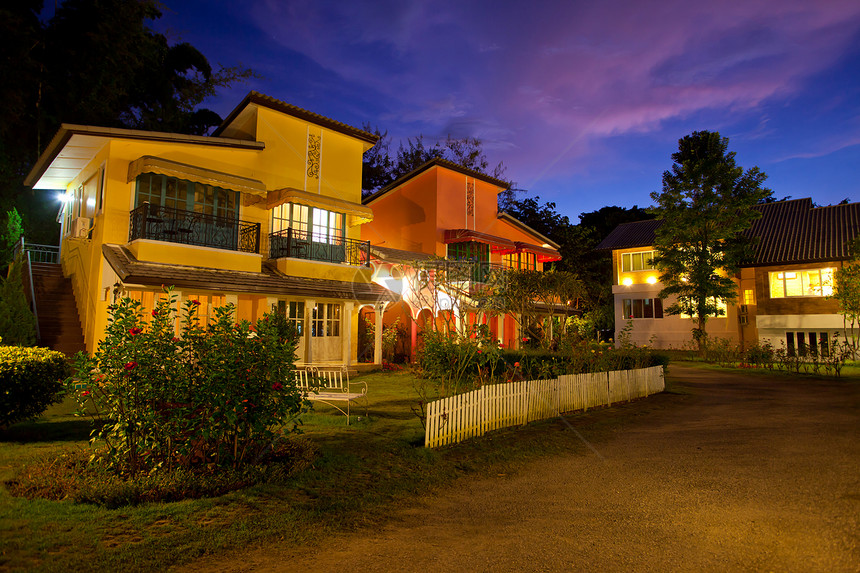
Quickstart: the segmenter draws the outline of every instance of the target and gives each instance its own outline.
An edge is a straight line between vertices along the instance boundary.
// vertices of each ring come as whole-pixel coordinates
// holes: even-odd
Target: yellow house
[[[251,91],[210,137],[63,124],[24,182],[34,188],[63,190],[60,261],[64,275],[70,278],[88,353],[95,350],[105,329],[109,305],[120,292],[138,299],[149,309],[165,285],[173,285],[181,300],[199,300],[202,321],[210,319],[214,307],[233,302],[239,319],[254,320],[273,308],[285,313],[301,330],[300,362],[349,364],[355,362],[357,313],[361,305],[375,305],[390,299],[392,293],[371,281],[369,243],[360,239],[360,227],[374,218],[371,209],[361,204],[362,154],[378,140],[375,135]]]

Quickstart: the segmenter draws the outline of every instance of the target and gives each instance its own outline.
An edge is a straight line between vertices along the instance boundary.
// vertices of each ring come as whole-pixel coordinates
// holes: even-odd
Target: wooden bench
[[[297,368],[296,374],[299,387],[306,399],[326,404],[335,408],[347,417],[347,424],[350,424],[350,407],[353,402],[364,401],[365,415],[367,415],[367,382],[350,382],[348,370],[344,366],[314,365],[305,365]]]

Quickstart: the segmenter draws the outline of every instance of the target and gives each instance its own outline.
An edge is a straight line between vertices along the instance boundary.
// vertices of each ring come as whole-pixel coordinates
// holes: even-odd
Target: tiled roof
[[[181,288],[189,288],[259,294],[333,298],[373,303],[399,299],[398,295],[375,283],[359,283],[289,276],[282,274],[275,269],[264,266],[263,272],[258,273],[178,265],[171,265],[140,261],[122,245],[106,244],[101,247],[105,258],[123,282],[150,286],[171,285]]]
[[[746,266],[841,260],[849,258],[848,243],[860,234],[860,202],[824,207],[814,207],[810,198],[756,205],[755,209],[761,210],[762,217],[754,222],[746,234],[758,239],[754,245],[754,254]],[[654,233],[661,223],[657,220],[621,224],[597,246],[602,250],[631,248],[651,245],[654,241]]]
[[[640,247],[652,245],[654,241],[654,234],[661,222],[655,219],[619,224],[594,250],[611,250]]]
[[[386,262],[393,263],[407,264],[414,262],[421,262],[438,258],[437,255],[418,252],[371,245],[370,250],[372,256]]]

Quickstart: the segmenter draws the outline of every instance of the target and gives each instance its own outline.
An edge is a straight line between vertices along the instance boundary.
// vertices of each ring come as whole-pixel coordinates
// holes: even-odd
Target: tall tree
[[[749,240],[742,234],[761,213],[752,207],[771,196],[771,191],[762,185],[767,176],[756,167],[746,170],[736,165],[734,152],[728,152],[728,139],[715,132],[695,132],[679,140],[678,151],[671,155],[674,163],[671,170],[664,172],[662,191],[650,194],[655,203],[654,213],[662,223],[656,233],[655,242],[656,255],[653,261],[661,273],[660,278],[664,286],[660,293],[661,298],[675,296],[678,300],[665,310],[670,314],[688,314],[697,322],[692,332],[701,353],[706,343],[706,323],[709,317],[723,314],[719,301],[729,304],[737,299],[737,287],[733,279],[739,264],[749,253]]]
[[[157,0],[62,0],[50,20],[44,22],[40,19],[42,0],[6,2],[0,10],[0,54],[0,105],[4,111],[4,119],[0,124],[0,213],[16,206],[22,217],[27,238],[41,242],[56,242],[57,228],[53,220],[58,207],[21,184],[24,177],[62,122],[112,127],[125,127],[195,134],[203,134],[221,121],[217,114],[199,106],[219,88],[241,81],[253,75],[251,71],[240,67],[213,69],[203,54],[188,43],[170,44],[166,38],[151,28],[151,23],[162,15]]]

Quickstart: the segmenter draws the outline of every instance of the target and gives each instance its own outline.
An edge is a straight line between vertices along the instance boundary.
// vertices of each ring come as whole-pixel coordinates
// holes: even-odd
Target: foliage
[[[174,336],[175,296],[168,289],[158,302],[148,323],[144,319],[140,302],[124,298],[111,306],[105,338],[92,358],[80,353],[75,364],[78,379],[86,381],[86,389],[78,394],[82,414],[88,414],[103,424],[94,433],[108,445],[103,461],[115,471],[132,476],[141,471],[210,465],[240,467],[264,458],[284,432],[280,427],[300,412],[304,404],[294,378],[293,367],[298,334],[280,313],[269,313],[254,324],[244,321],[234,324],[232,304],[214,310],[215,320],[205,329],[198,324],[196,300],[185,301],[182,310],[181,337]]]
[[[364,155],[362,177],[362,191],[365,197],[383,188],[429,161],[438,158],[446,160],[458,165],[500,179],[504,176],[505,166],[500,162],[491,170],[483,149],[483,144],[480,139],[472,137],[455,138],[450,135],[443,141],[437,141],[431,145],[426,143],[423,135],[407,139],[405,144],[401,141],[395,156],[391,155],[388,132],[381,132],[378,127],[372,130],[367,123],[363,128],[379,137],[378,143]]]
[[[754,167],[746,171],[735,164],[735,152],[727,152],[728,140],[715,132],[701,131],[679,139],[679,150],[671,156],[674,163],[671,171],[663,172],[663,192],[650,194],[656,205],[654,212],[662,223],[655,233],[655,248],[657,252],[653,262],[661,272],[660,279],[664,286],[659,294],[660,298],[677,297],[677,301],[664,310],[668,314],[688,314],[698,322],[693,335],[699,343],[700,352],[704,350],[705,325],[708,317],[721,315],[717,299],[731,304],[737,297],[737,288],[731,276],[737,272],[739,263],[749,254],[749,241],[743,233],[761,213],[752,207],[771,196],[771,190],[761,187],[767,176]]]
[[[0,336],[6,344],[26,346],[33,346],[36,342],[36,320],[29,306],[24,290],[22,271],[22,263],[18,261],[9,265],[7,278],[0,277]]]
[[[389,361],[394,361],[395,357],[395,353],[398,341],[404,337],[405,335],[404,327],[401,326],[399,316],[392,324],[383,327],[382,337],[382,347],[383,357]]]
[[[860,326],[860,236],[851,243],[849,248],[852,255],[851,262],[836,269],[833,278],[833,293],[830,298],[837,300],[839,307],[839,312],[844,316],[846,342],[851,346],[852,356],[856,360],[858,345],[857,341],[858,333],[856,329]]]
[[[486,325],[481,325],[473,328],[465,335],[451,334],[434,331],[425,331],[423,348],[418,354],[418,363],[422,377],[434,381],[437,397],[445,397],[465,392],[479,387],[496,379],[499,372],[500,351],[498,342],[492,338]]]
[[[7,212],[5,221],[0,229],[0,269],[4,269],[12,262],[14,248],[23,234],[22,220],[17,210],[13,207],[10,211]]]
[[[317,448],[307,440],[291,440],[277,445],[267,457],[266,463],[252,463],[239,468],[221,468],[216,473],[206,468],[176,467],[168,471],[139,473],[129,478],[118,475],[105,465],[89,463],[89,456],[85,450],[67,452],[57,458],[40,460],[24,468],[17,478],[5,484],[12,495],[33,499],[72,500],[77,503],[89,503],[110,508],[115,508],[153,502],[168,502],[216,496],[262,483],[284,485],[290,477],[309,467],[317,455]]]
[[[161,4],[155,0],[65,0],[57,5],[54,15],[46,22],[41,18],[42,2],[35,0],[8,2],[0,9],[4,63],[0,68],[0,105],[4,111],[4,121],[0,123],[0,210],[16,205],[21,213],[28,239],[49,244],[56,241],[57,227],[53,220],[57,207],[55,203],[41,199],[42,193],[23,188],[23,178],[59,127],[61,122],[112,127],[125,127],[197,134],[204,134],[222,121],[218,114],[199,106],[219,89],[244,81],[254,74],[243,67],[212,68],[204,55],[188,43],[170,44],[165,36],[155,31],[150,24],[161,17]]]
[[[44,348],[31,348],[15,346],[0,346],[0,428],[5,428],[13,424],[38,417],[50,405],[61,401],[63,394],[63,380],[68,376],[69,366],[64,354]]]

